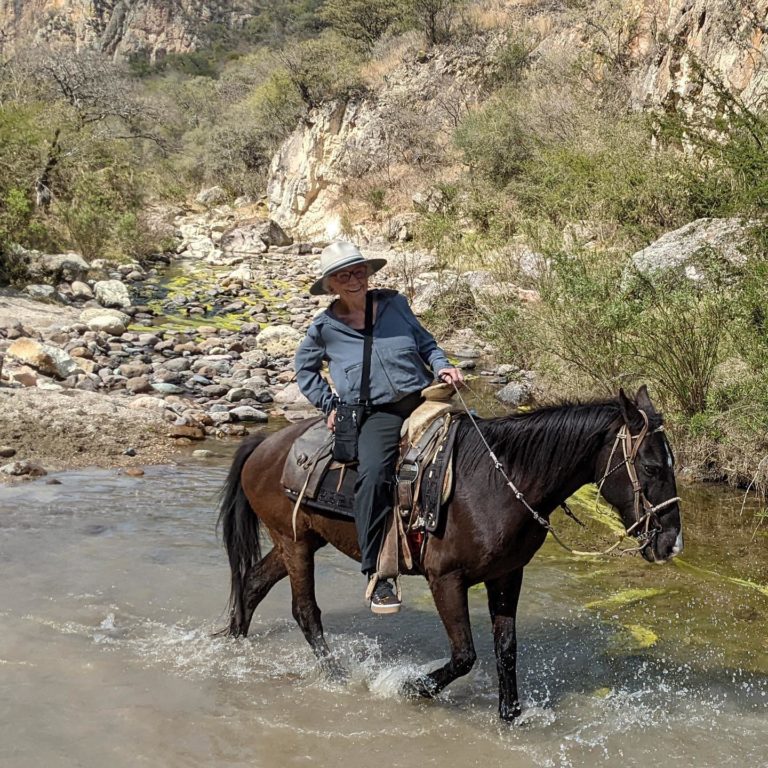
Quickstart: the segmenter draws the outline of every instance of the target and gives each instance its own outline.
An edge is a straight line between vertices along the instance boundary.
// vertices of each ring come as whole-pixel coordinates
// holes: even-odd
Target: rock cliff
[[[697,62],[715,74],[747,103],[755,103],[768,92],[768,51],[764,40],[768,27],[768,0],[626,0],[622,3],[590,3],[576,11],[557,4],[518,0],[508,3],[513,35],[525,27],[539,38],[531,58],[534,63],[559,54],[593,62],[595,76],[607,67],[618,66],[627,73],[631,108],[640,109],[675,106],[683,99],[703,100],[712,87],[696,71]],[[395,156],[421,166],[424,159],[400,150],[394,125],[405,109],[432,129],[449,128],[462,111],[483,98],[482,86],[495,50],[503,42],[504,34],[488,34],[425,54],[412,52],[385,79],[385,84],[374,96],[344,105],[330,103],[313,111],[281,148],[272,162],[268,192],[271,215],[284,227],[306,237],[335,237],[350,206],[348,186],[351,177],[387,167]]]
[[[31,41],[55,44],[68,43],[77,47],[94,46],[120,59],[140,52],[152,63],[170,53],[182,53],[191,51],[199,46],[201,35],[209,24],[219,24],[232,27],[239,26],[247,15],[238,0],[216,0],[212,3],[201,0],[0,0],[0,52]]]

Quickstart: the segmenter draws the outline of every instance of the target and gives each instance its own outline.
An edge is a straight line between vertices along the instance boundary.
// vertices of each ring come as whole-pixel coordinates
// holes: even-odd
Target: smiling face
[[[344,269],[329,275],[326,279],[329,292],[338,295],[343,302],[353,304],[359,302],[360,297],[365,296],[368,289],[368,282],[369,270],[367,265],[359,264],[353,267]]]

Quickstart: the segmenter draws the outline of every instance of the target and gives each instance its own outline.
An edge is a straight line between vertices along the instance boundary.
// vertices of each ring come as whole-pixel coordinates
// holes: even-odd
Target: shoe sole
[[[399,612],[401,608],[401,604],[399,603],[395,605],[375,605],[372,603],[370,607],[372,613],[379,615],[383,615],[394,614]]]

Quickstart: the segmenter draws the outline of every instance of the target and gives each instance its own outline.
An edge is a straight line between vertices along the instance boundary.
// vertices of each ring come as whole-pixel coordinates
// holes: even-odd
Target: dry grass
[[[379,89],[386,86],[386,78],[403,63],[405,59],[413,55],[425,46],[422,34],[413,29],[403,34],[391,37],[386,36],[377,41],[372,53],[371,59],[364,64],[361,69],[361,75],[364,82],[373,89]]]

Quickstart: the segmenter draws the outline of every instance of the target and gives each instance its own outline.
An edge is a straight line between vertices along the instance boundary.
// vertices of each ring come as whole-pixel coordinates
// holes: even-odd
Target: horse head
[[[638,391],[633,402],[620,390],[618,400],[622,417],[615,433],[611,431],[596,463],[596,482],[603,497],[618,510],[627,532],[638,539],[641,554],[649,562],[662,563],[681,553],[683,546],[682,525],[674,471],[674,457],[663,429],[663,420],[651,401],[644,384]]]

